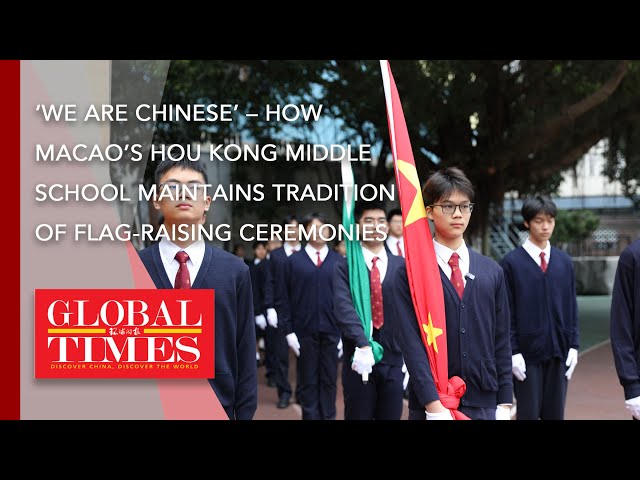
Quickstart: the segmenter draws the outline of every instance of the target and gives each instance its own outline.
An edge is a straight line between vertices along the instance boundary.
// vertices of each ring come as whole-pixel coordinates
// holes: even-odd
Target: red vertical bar
[[[6,170],[6,178],[11,180],[5,183],[6,198],[11,198],[15,200],[7,210],[3,222],[16,236],[20,231],[20,74],[20,60],[1,60],[0,65],[0,142],[3,152],[3,166]],[[3,372],[4,391],[0,397],[0,420],[20,420],[20,264],[19,239],[14,237],[11,241],[11,254],[4,257],[3,261],[5,272],[11,272],[10,281],[4,282],[2,334],[2,356],[7,368]]]

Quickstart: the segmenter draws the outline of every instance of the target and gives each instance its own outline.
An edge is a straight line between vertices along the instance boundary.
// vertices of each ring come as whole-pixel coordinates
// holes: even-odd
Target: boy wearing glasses
[[[435,232],[433,241],[443,289],[445,307],[449,377],[458,376],[466,382],[466,392],[462,398],[458,410],[472,419],[509,420],[512,401],[512,387],[509,307],[502,268],[495,261],[472,250],[465,243],[463,235],[468,225],[473,208],[474,188],[459,168],[449,168],[432,174],[423,188],[427,217],[434,222]],[[402,352],[410,374],[409,389],[409,420],[452,420],[451,412],[441,404],[435,385],[426,351],[421,339],[407,278],[406,267],[402,266],[398,271],[399,278],[396,287],[397,308],[401,334]]]
[[[196,232],[199,225],[204,223],[206,213],[210,207],[211,197],[206,194],[207,175],[201,163],[187,160],[176,162],[166,160],[159,164],[155,173],[155,182],[158,187],[158,193],[153,203],[154,207],[161,211],[170,239],[163,237],[161,241],[139,251],[140,258],[158,289],[184,288],[215,289],[215,378],[208,380],[230,419],[251,420],[257,407],[257,370],[255,353],[256,341],[254,322],[253,297],[249,267],[242,259],[223,250],[205,243]],[[185,239],[184,231],[193,233]]]
[[[501,263],[504,270],[511,315],[512,372],[515,378],[514,384],[518,420],[563,420],[567,387],[578,360],[578,316],[575,277],[572,260],[566,253],[550,245],[549,240],[555,228],[556,206],[550,198],[539,195],[525,200],[521,211],[529,236],[523,244],[506,255]]]

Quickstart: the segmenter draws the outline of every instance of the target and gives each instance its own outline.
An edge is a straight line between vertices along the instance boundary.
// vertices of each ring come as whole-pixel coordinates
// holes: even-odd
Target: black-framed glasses
[[[459,208],[461,214],[467,214],[473,211],[474,204],[471,203],[458,204],[460,205],[452,204],[434,204],[429,206],[433,207],[437,206],[441,208],[443,214],[450,215],[454,213],[456,208]]]

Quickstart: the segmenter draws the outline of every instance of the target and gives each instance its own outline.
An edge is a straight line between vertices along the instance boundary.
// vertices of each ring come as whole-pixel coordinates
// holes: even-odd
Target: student
[[[285,241],[282,246],[271,250],[269,256],[269,266],[270,274],[266,292],[267,321],[269,326],[267,330],[267,343],[270,349],[266,354],[273,356],[274,379],[276,384],[278,396],[277,408],[283,409],[288,407],[291,401],[292,389],[288,378],[289,368],[289,348],[285,337],[286,333],[283,328],[279,328],[278,313],[282,311],[285,301],[280,293],[283,291],[285,266],[287,258],[294,253],[302,250],[298,232],[298,221],[295,215],[290,214],[285,217],[282,223]],[[298,382],[296,382],[296,398],[298,391]]]
[[[423,188],[427,216],[435,225],[434,246],[442,283],[445,306],[449,377],[458,376],[466,382],[466,392],[461,399],[458,410],[472,419],[509,419],[512,400],[511,352],[509,333],[509,308],[502,269],[495,261],[476,252],[467,246],[463,238],[473,209],[474,190],[469,180],[459,168],[449,168],[432,174]],[[425,348],[421,339],[407,278],[406,266],[398,269],[399,278],[394,286],[401,336],[402,353],[410,374],[409,387],[409,419],[422,420],[431,420],[452,420],[452,414],[441,403],[436,388]]]
[[[164,196],[154,199],[153,206],[162,212],[165,226],[171,236],[174,227],[176,235],[169,239],[165,238],[139,252],[140,258],[158,289],[184,288],[215,289],[215,378],[209,381],[229,418],[240,420],[251,420],[257,408],[257,380],[255,351],[256,343],[253,306],[253,296],[249,268],[242,259],[216,247],[206,244],[199,236],[183,239],[178,225],[201,225],[211,203],[211,196],[205,196],[206,172],[200,162],[184,161],[162,161],[155,171],[155,182],[161,192],[171,190],[174,200]],[[182,198],[185,187],[192,191],[192,186],[198,193],[194,201],[187,192]]]
[[[398,337],[396,312],[391,284],[397,279],[396,272],[405,263],[403,258],[388,254],[384,246],[384,235],[369,233],[361,242],[363,256],[370,273],[371,306],[373,319],[373,339],[384,348],[383,358],[374,365],[374,357],[360,318],[356,312],[351,293],[348,264],[345,258],[339,261],[334,271],[334,312],[342,333],[345,357],[342,372],[345,420],[400,420],[403,407],[403,361]],[[354,216],[362,236],[365,225],[370,226],[372,233],[379,224],[387,228],[387,223],[384,205],[377,202],[357,202]],[[366,384],[361,380],[363,371],[370,373]]]
[[[635,420],[640,420],[640,239],[630,244],[621,254],[619,258],[613,287],[611,305],[611,344],[617,373],[620,382],[624,389],[625,406]]]
[[[506,255],[501,262],[504,271],[511,316],[512,371],[515,378],[514,389],[517,402],[517,420],[564,420],[567,385],[577,364],[579,336],[575,276],[571,258],[564,252],[552,246],[549,241],[555,226],[556,206],[550,198],[539,195],[524,201],[521,212],[529,235],[523,244]]]
[[[302,223],[309,239],[303,250],[293,254],[287,259],[281,296],[284,300],[285,307],[279,316],[289,346],[299,358],[299,401],[302,408],[302,420],[334,420],[336,416],[336,408],[338,348],[340,334],[335,317],[333,306],[333,270],[340,257],[336,252],[329,248],[322,238],[320,229],[326,222],[324,216],[318,213],[312,213],[303,218]]]
[[[262,350],[266,351],[265,331],[267,326],[266,316],[265,289],[266,283],[269,281],[268,274],[267,246],[267,242],[256,241],[253,245],[254,258],[249,264],[252,285],[257,342],[256,351],[256,358],[259,367],[263,364],[260,353],[262,343]],[[272,371],[271,358],[265,354],[264,364],[266,368],[267,386],[275,386],[275,382],[272,378]]]
[[[388,236],[385,243],[387,250],[394,255],[404,257],[403,223],[402,218],[402,213],[400,209],[396,208],[389,211],[387,215],[387,220],[389,228]]]

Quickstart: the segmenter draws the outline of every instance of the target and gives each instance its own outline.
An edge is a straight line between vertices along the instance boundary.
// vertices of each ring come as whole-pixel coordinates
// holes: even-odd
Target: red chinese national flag
[[[458,377],[448,378],[446,323],[442,285],[431,234],[421,191],[421,186],[418,176],[405,120],[399,96],[388,61],[382,59],[381,66],[385,93],[389,128],[396,180],[403,220],[403,232],[407,273],[409,285],[423,343],[427,351],[431,369],[441,401],[445,407],[450,409],[455,419],[468,419],[465,415],[457,411],[460,397],[464,394],[466,388],[464,382]]]

